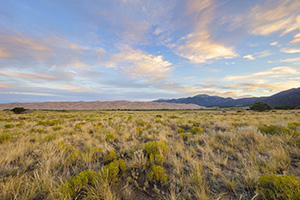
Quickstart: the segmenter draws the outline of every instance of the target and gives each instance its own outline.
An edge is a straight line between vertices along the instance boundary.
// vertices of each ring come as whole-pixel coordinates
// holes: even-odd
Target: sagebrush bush
[[[205,130],[200,127],[194,127],[188,131],[191,132],[193,134],[200,134],[204,132],[204,131]]]
[[[274,135],[279,134],[286,134],[295,135],[298,133],[295,131],[287,128],[277,127],[273,125],[269,125],[271,126],[258,126],[258,131],[259,131],[263,133]]]
[[[12,138],[12,135],[10,134],[1,134],[0,137],[0,143],[1,143]]]
[[[151,164],[162,165],[164,161],[165,157],[164,159],[164,156],[157,154],[150,154],[149,160]]]
[[[116,159],[117,159],[118,155],[117,157],[117,153],[116,149],[113,149],[105,155],[104,160],[106,162],[110,162]]]
[[[105,141],[113,142],[114,141],[116,136],[115,135],[114,133],[107,133],[105,139],[107,140]]]
[[[164,155],[168,153],[170,151],[168,147],[165,143],[166,142],[160,141],[153,141],[145,143],[144,148],[147,155],[150,156],[151,154],[156,155],[154,154]]]
[[[184,140],[186,141],[187,140],[192,136],[188,133],[183,132],[185,133],[180,133],[180,137]]]
[[[281,175],[282,176],[274,175],[263,175],[265,176],[261,176],[258,180],[258,184],[257,188],[260,194],[264,199],[273,200],[299,200],[300,198],[300,179],[296,177],[291,176],[287,176]]]
[[[123,159],[119,159],[111,162],[107,165],[104,168],[101,174],[102,174],[102,178],[103,180],[107,180],[110,184],[111,183],[119,182],[120,178],[120,177],[124,175],[126,171],[126,163]]]
[[[88,185],[93,185],[96,178],[97,179],[98,178],[98,174],[95,171],[91,170],[85,170],[76,175],[77,176],[72,177],[62,186],[61,191],[68,200],[69,198],[76,199],[80,199],[78,198],[84,196],[84,192],[86,191]]]
[[[151,166],[147,173],[147,180],[149,181],[153,181],[155,183],[162,183],[162,184],[167,182],[168,177],[164,170],[160,165],[155,165],[155,164]]]

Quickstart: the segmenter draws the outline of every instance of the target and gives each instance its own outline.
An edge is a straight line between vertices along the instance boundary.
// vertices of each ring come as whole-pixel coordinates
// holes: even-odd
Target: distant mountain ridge
[[[225,98],[223,97],[215,96],[211,96],[204,94],[202,94],[191,97],[175,99],[160,99],[153,101],[156,102],[181,103],[186,104],[195,104],[200,106],[211,107],[234,107],[249,106],[258,101],[263,101],[269,104],[274,107],[289,106],[300,106],[300,87],[298,88],[294,88],[280,92],[271,96],[265,97],[258,97],[246,98],[234,99],[230,97]]]

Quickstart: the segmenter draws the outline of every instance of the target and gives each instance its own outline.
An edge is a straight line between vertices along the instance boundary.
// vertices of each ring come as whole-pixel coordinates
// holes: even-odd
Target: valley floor
[[[0,199],[129,199],[242,199],[297,199],[300,194],[300,110],[285,111],[257,112],[242,110],[203,110],[195,111],[67,111],[63,112],[53,111],[35,111],[24,114],[14,114],[8,111],[0,111]]]

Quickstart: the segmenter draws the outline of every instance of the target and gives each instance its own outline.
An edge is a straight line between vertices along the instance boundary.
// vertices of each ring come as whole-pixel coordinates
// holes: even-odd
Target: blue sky
[[[123,100],[146,101],[161,98],[176,98],[204,94],[235,98],[272,95],[280,91],[300,86],[300,0],[150,0],[88,0],[84,1],[74,0],[9,0],[0,2],[0,103],[13,102],[63,101]]]

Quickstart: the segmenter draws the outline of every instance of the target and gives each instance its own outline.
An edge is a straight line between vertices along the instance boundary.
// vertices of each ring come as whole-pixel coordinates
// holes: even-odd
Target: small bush
[[[102,172],[102,178],[103,180],[107,180],[110,183],[119,182],[120,178],[119,177],[124,175],[126,171],[126,162],[122,159],[117,159],[119,160],[114,160],[114,161],[105,166]]]
[[[4,127],[7,128],[13,128],[15,126],[12,124],[5,124]]]
[[[67,198],[77,199],[84,195],[85,190],[87,189],[88,185],[94,185],[95,180],[98,176],[96,172],[91,170],[86,170],[79,173],[79,174],[74,177],[72,177],[63,185],[62,192]]]
[[[178,127],[177,131],[179,132],[177,133],[184,133],[185,131],[182,127]]]
[[[113,133],[107,133],[105,139],[107,140],[105,141],[113,142],[115,138],[115,134]]]
[[[103,154],[102,153],[103,149],[100,147],[96,147],[92,149],[89,151],[89,153],[90,155],[93,161],[94,161],[99,157],[101,157],[99,156]]]
[[[283,134],[289,134],[294,136],[298,135],[296,134],[298,133],[293,130],[285,128],[279,128],[273,125],[269,125],[271,126],[260,126],[258,127],[258,131],[262,132],[263,133],[274,135],[282,133]]]
[[[300,179],[296,177],[290,176],[267,175],[266,175],[265,176],[261,176],[258,180],[258,186],[257,188],[259,192],[264,199],[285,200],[298,200],[300,196]]]
[[[187,140],[192,136],[188,133],[180,133],[180,137],[184,140],[186,141]]]
[[[3,142],[12,138],[12,135],[10,134],[4,134],[0,135],[0,143],[4,143]]]
[[[148,156],[152,155],[151,154],[155,155],[156,154],[163,155],[169,152],[169,148],[168,147],[165,143],[166,142],[160,141],[150,141],[152,142],[147,142],[144,146],[145,151]]]
[[[200,134],[204,132],[205,131],[201,128],[199,127],[195,127],[189,130],[189,132],[191,132],[193,134]]]
[[[136,128],[137,133],[140,134],[143,132],[143,127],[140,126]]]
[[[250,110],[262,112],[264,111],[268,111],[273,109],[270,105],[262,101],[258,102],[257,102],[253,104],[250,108]]]
[[[36,124],[38,125],[49,126],[59,125],[57,124],[61,124],[65,121],[62,119],[55,119],[57,120],[52,120],[40,121]]]
[[[73,152],[68,158],[66,162],[66,165],[71,165],[75,164],[81,160],[83,153],[83,152],[77,150]]]
[[[262,133],[270,134],[275,135],[273,134],[278,134],[278,129],[273,125],[269,125],[271,126],[260,126],[258,127],[258,131],[260,131]]]
[[[149,157],[150,162],[151,164],[162,165],[164,161],[164,157],[162,155],[156,154],[151,154]]]
[[[288,124],[288,128],[293,130],[297,131],[297,129],[300,129],[300,123],[294,122],[295,123],[290,123]]]
[[[147,123],[143,121],[137,120],[136,121],[137,126],[145,126]]]
[[[148,171],[147,176],[147,180],[149,181],[153,181],[155,183],[160,183],[158,182],[162,183],[162,184],[167,182],[168,177],[166,173],[165,173],[163,168],[159,165],[155,165],[155,163]]]
[[[26,112],[26,111],[27,110],[22,107],[16,107],[10,110],[16,114],[22,114]]]
[[[104,159],[106,163],[107,162],[110,162],[116,159],[117,159],[117,154],[115,149],[113,149],[108,153],[106,154]]]

